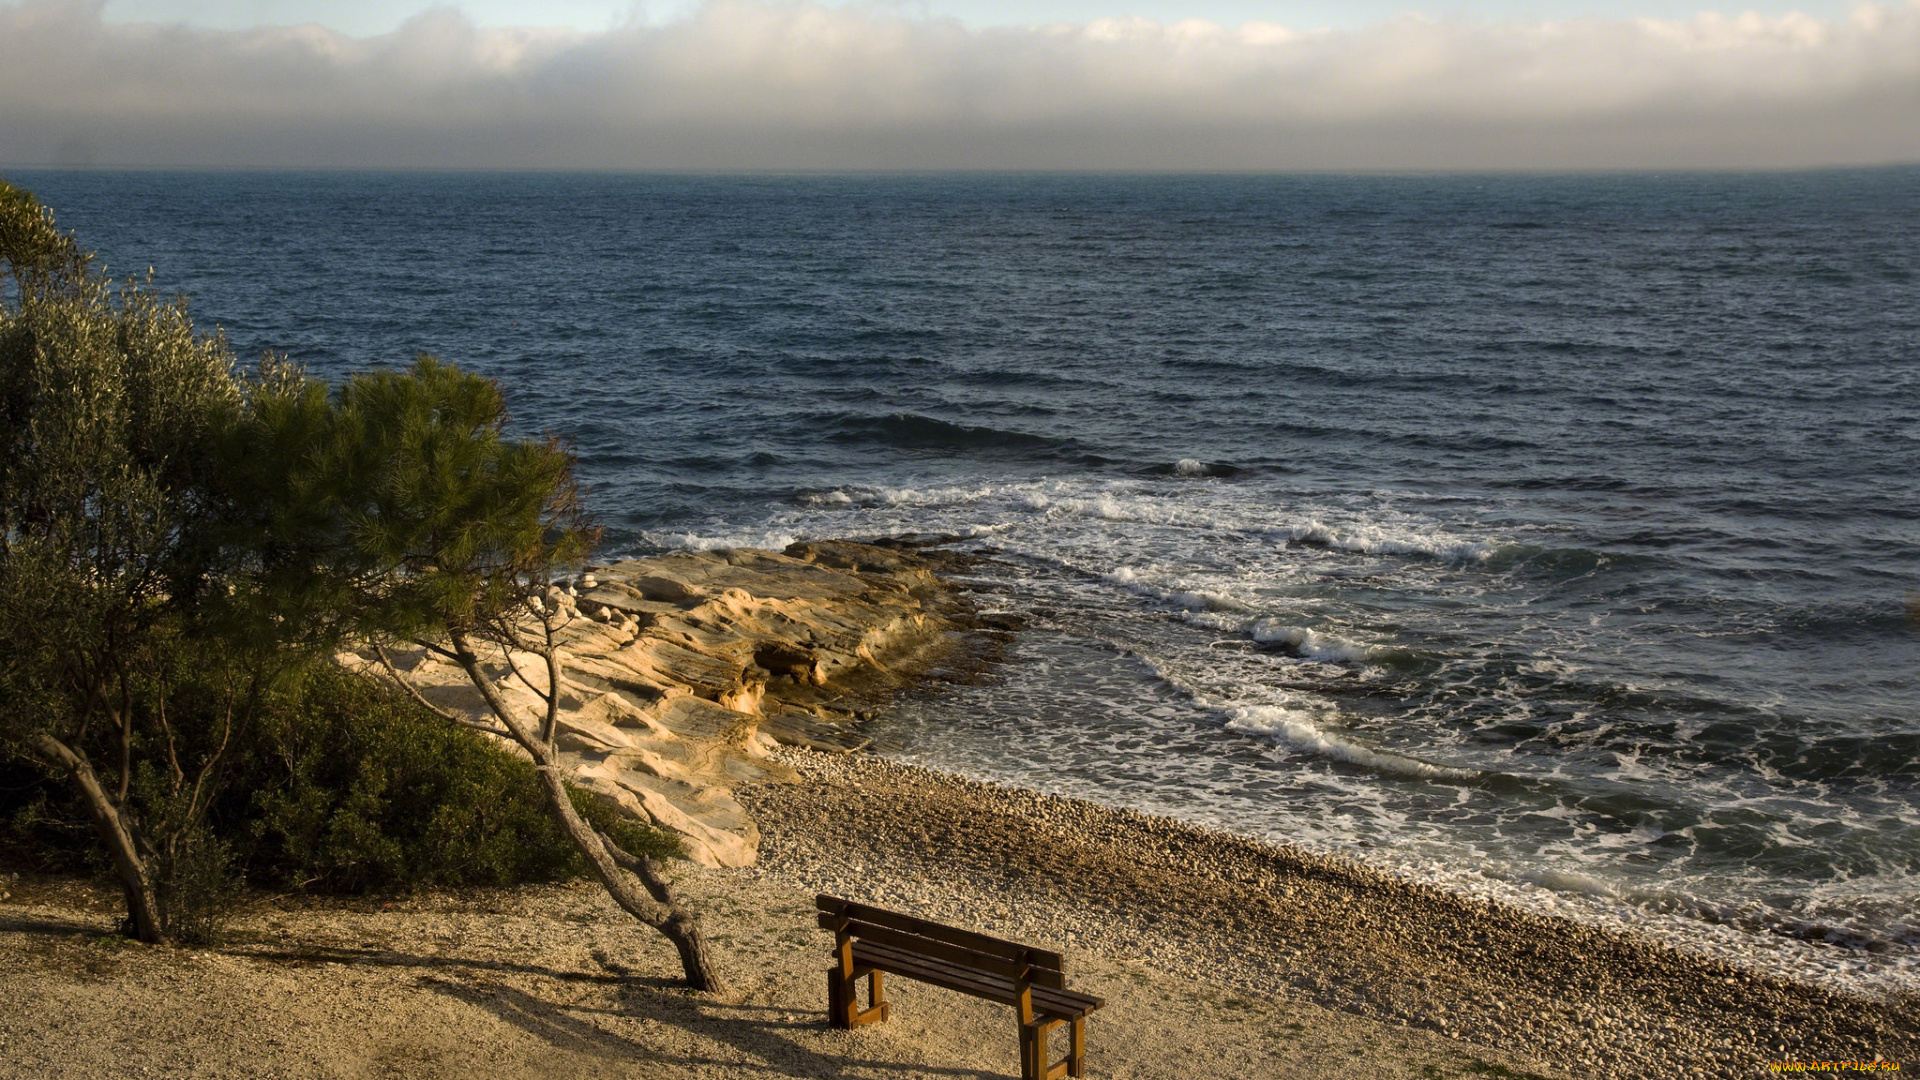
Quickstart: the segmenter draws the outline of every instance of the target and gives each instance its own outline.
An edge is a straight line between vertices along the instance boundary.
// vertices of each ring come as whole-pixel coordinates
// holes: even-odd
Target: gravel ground
[[[742,789],[765,837],[762,863],[743,871],[677,867],[676,884],[699,911],[731,991],[715,997],[679,990],[673,950],[586,885],[348,902],[257,896],[218,950],[150,949],[112,935],[118,892],[72,881],[0,877],[0,1078],[643,1078],[798,1077],[965,1080],[1016,1075],[1016,1036],[1010,1010],[902,979],[889,981],[894,1019],[849,1033],[825,1027],[823,982],[831,937],[814,927],[812,894],[828,891],[1067,950],[1070,985],[1108,999],[1089,1023],[1089,1075],[1153,1080],[1177,1076],[1478,1078],[1761,1075],[1770,1060],[1916,1059],[1920,1014],[1913,1001],[1872,1001],[1770,980],[1628,938],[1459,898],[1340,863],[1137,815],[970,782],[869,757],[790,752],[802,782]]]
[[[1771,1061],[1920,1060],[1920,1000],[1854,997],[1762,975],[1637,938],[1443,892],[1344,862],[1124,811],[984,784],[862,755],[836,756],[788,753],[805,783],[749,787],[740,793],[763,829],[763,860],[753,873],[1018,938],[1053,941],[1106,957],[1144,960],[1165,971],[1279,1001],[1306,1002],[1389,1025],[1442,1033],[1469,1045],[1502,1048],[1516,1059],[1585,1076],[1744,1076],[1766,1072]]]
[[[204,1080],[626,1078],[690,1080],[743,1077],[854,1080],[983,1080],[1017,1075],[1016,1030],[1011,1010],[902,979],[889,982],[894,1019],[853,1032],[831,1031],[823,1018],[830,936],[814,928],[813,896],[782,876],[682,866],[677,884],[700,909],[712,948],[732,987],[724,996],[695,995],[678,988],[672,950],[651,931],[636,928],[592,885],[424,896],[387,903],[263,899],[218,950],[150,949],[109,934],[119,898],[110,890],[69,882],[15,881],[0,908],[0,1078],[77,1080],[176,1077]],[[1274,1001],[1165,973],[1162,963],[1108,958],[1077,947],[1070,950],[1071,984],[1108,1000],[1089,1024],[1089,1075],[1104,1080],[1163,1080],[1172,1076],[1463,1079],[1488,1076],[1540,1080],[1563,1075],[1426,1031],[1398,1029],[1308,1004]]]

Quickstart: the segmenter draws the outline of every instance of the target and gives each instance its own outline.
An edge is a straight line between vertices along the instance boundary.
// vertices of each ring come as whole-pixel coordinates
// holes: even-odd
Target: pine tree
[[[260,597],[287,601],[286,621],[332,620],[314,632],[341,633],[379,649],[398,642],[428,649],[461,668],[514,741],[537,764],[552,815],[618,905],[674,942],[690,986],[711,991],[721,986],[694,917],[677,902],[653,858],[630,853],[583,819],[572,805],[556,749],[561,682],[555,636],[567,614],[545,598],[557,575],[581,564],[598,536],[582,510],[572,454],[557,440],[507,439],[505,400],[493,382],[422,355],[407,372],[377,372],[351,377],[334,392],[283,370],[270,370],[255,387],[231,469],[251,471],[253,487],[237,502],[253,507],[263,541],[254,579]],[[538,655],[546,671],[525,681],[544,701],[544,716],[523,718],[502,699],[485,665],[497,657],[511,667],[514,653]],[[468,722],[419,698],[451,723]]]

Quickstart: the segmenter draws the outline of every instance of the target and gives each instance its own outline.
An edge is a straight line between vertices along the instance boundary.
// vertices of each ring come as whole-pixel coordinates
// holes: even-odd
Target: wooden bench
[[[1056,1080],[1062,1076],[1084,1077],[1085,1017],[1105,1001],[1064,988],[1063,954],[1010,942],[822,894],[816,898],[819,926],[835,933],[835,963],[828,971],[829,1023],[844,1030],[889,1019],[890,1008],[883,991],[882,972],[909,978],[1015,1007],[1018,1017],[1023,1080]],[[1067,1058],[1049,1064],[1048,1034],[1063,1024],[1071,1028]],[[857,981],[868,977],[868,1008],[857,1005]]]

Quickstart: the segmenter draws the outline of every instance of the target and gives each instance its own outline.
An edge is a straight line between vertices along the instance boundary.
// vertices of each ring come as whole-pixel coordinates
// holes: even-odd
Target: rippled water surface
[[[829,177],[755,178],[350,174],[18,174],[119,273],[153,268],[244,355],[281,349],[327,376],[432,352],[500,379],[524,428],[571,437],[616,552],[912,532],[953,534],[990,559],[970,582],[984,605],[1030,617],[1012,662],[993,681],[912,701],[879,732],[892,752],[929,763],[1345,852],[1478,890],[1862,985],[1920,984],[1920,627],[1911,611],[1920,569],[1920,170],[1758,176],[1349,178]]]

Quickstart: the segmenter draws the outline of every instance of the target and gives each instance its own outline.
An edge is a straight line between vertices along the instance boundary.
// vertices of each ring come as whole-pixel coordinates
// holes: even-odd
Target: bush
[[[107,872],[109,868],[92,827],[67,786],[50,782],[43,766],[23,760],[0,761],[0,867],[43,873],[79,874]]]
[[[216,909],[232,900],[237,878],[276,889],[323,892],[394,892],[430,887],[504,886],[565,880],[587,872],[583,859],[552,819],[532,763],[477,733],[455,728],[389,687],[325,661],[314,661],[259,697],[249,722],[237,726],[220,796],[207,813],[205,828],[185,826],[172,850],[159,852],[155,878],[169,894],[169,932],[188,938],[217,934]],[[107,870],[84,816],[65,786],[46,781],[39,769],[0,768],[0,861],[36,870]],[[597,797],[575,789],[575,809],[635,855],[674,856],[684,853],[676,837],[627,818]],[[205,671],[182,673],[166,688],[174,715],[216,705]],[[139,818],[156,826],[175,818],[158,783],[136,783],[134,803]]]
[[[182,944],[200,946],[218,944],[227,921],[233,916],[244,893],[244,878],[236,871],[231,847],[201,822],[191,822],[173,835],[164,850],[152,861],[165,929],[169,938]]]
[[[480,735],[450,726],[395,690],[329,664],[316,664],[304,673],[297,690],[266,711],[255,744],[261,780],[250,782],[242,860],[252,878],[286,887],[356,892],[403,890],[432,886],[506,885],[563,880],[586,872],[584,862],[551,818],[532,764]],[[681,854],[681,846],[672,836],[627,820],[578,791],[575,807],[637,853]]]

